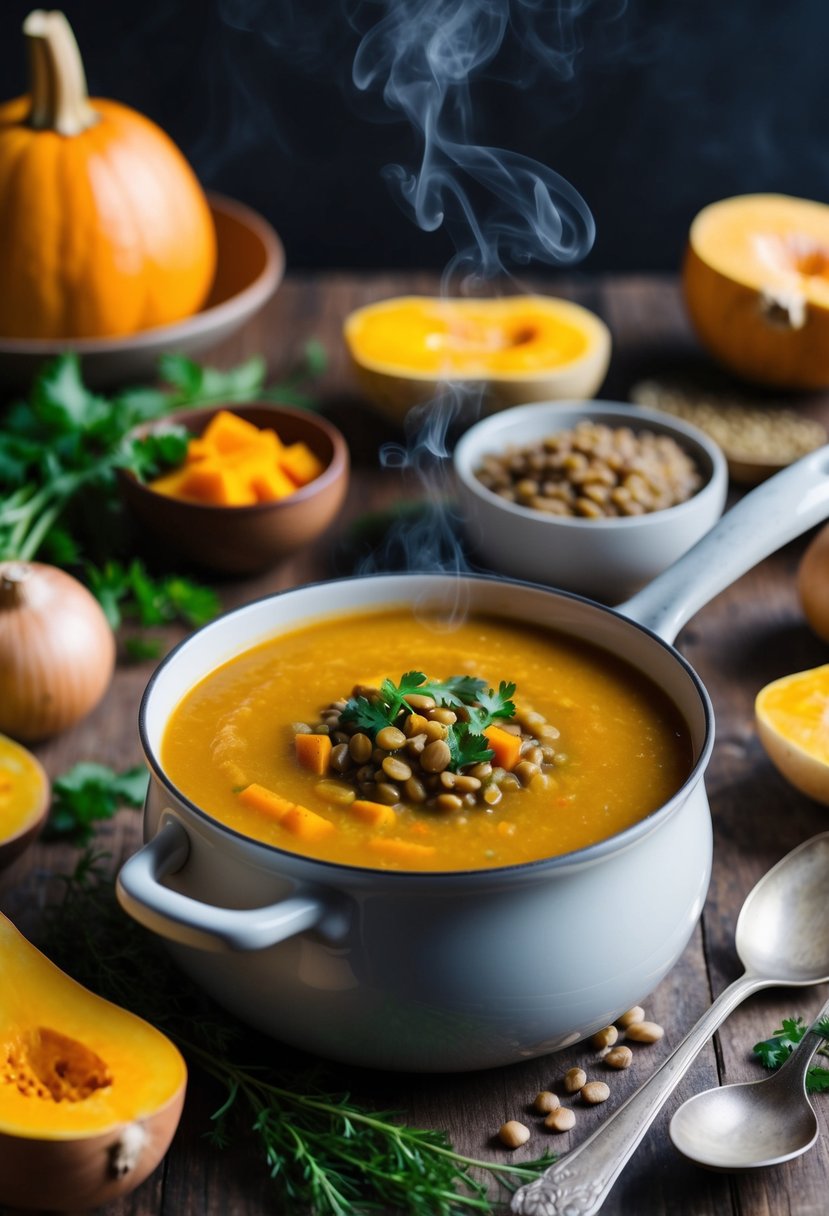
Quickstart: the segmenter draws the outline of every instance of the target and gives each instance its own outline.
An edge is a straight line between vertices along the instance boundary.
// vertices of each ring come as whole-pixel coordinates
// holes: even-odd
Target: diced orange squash
[[[322,816],[299,804],[294,803],[271,790],[253,782],[238,794],[239,799],[243,804],[268,815],[276,820],[280,825],[300,838],[309,842],[321,839],[335,830],[335,825]]]
[[[323,472],[325,466],[304,442],[298,442],[284,448],[279,457],[279,463],[284,472],[292,479],[297,486],[303,486],[311,482]]]
[[[229,453],[256,441],[260,433],[259,427],[226,410],[220,410],[212,418],[202,435],[202,440],[218,453]]]
[[[208,505],[231,506],[251,505],[257,501],[255,495],[236,470],[217,465],[212,459],[206,459],[185,467],[179,489],[180,496]]]
[[[483,733],[487,740],[494,754],[493,764],[510,772],[520,760],[521,738],[508,732],[497,726],[493,725],[485,729]]]
[[[437,847],[394,838],[371,837],[368,842],[368,847],[371,852],[383,859],[404,864],[426,860],[437,852]]]
[[[333,823],[320,815],[297,803],[291,810],[287,812],[280,822],[281,826],[285,828],[301,839],[311,842],[321,839],[336,830]]]
[[[185,459],[186,463],[192,463],[198,460],[203,459],[212,454],[214,450],[210,444],[202,438],[196,437],[191,437],[188,441],[187,450]]]
[[[264,786],[253,782],[238,793],[239,800],[245,805],[253,809],[264,813],[279,821],[290,811],[294,808],[296,804]]]
[[[250,481],[251,488],[258,502],[276,501],[289,496],[294,493],[297,487],[291,480],[277,465],[270,469],[258,471],[251,476]]]
[[[350,804],[349,809],[360,819],[376,827],[390,826],[396,822],[397,818],[396,812],[390,806],[372,801],[357,799]]]
[[[313,480],[323,471],[324,465],[302,441],[286,447],[272,428],[260,428],[227,410],[220,410],[214,416],[201,436],[190,438],[183,467],[149,483],[151,489],[172,497],[218,506],[242,506],[278,501],[294,493],[297,488]]]
[[[295,735],[295,752],[297,761],[300,765],[316,775],[322,776],[327,772],[332,748],[332,742],[330,736],[321,734],[309,734],[301,733]]]
[[[188,470],[185,466],[153,480],[150,484],[151,488],[156,492],[173,497],[183,497],[181,488],[182,482]]]

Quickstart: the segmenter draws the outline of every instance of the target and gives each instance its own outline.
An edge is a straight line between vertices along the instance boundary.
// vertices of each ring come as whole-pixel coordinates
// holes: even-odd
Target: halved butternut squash
[[[36,837],[47,817],[50,799],[50,787],[48,779],[41,765],[29,751],[4,735],[0,735],[0,871],[12,863]]]
[[[61,971],[24,938],[6,917],[0,916],[0,1148],[0,1204],[26,1209],[70,1211],[93,1209],[131,1191],[153,1171],[166,1152],[180,1118],[186,1083],[186,1066],[177,1049],[164,1035],[140,1018],[92,994]]]
[[[683,270],[684,295],[691,321],[703,346],[730,370],[750,381],[786,389],[811,389],[829,386],[829,205],[781,195],[749,195],[725,199],[705,207],[692,222]]]
[[[610,334],[603,322],[589,310],[567,300],[540,296],[520,296],[484,299],[409,297],[387,299],[352,312],[345,321],[344,334],[358,380],[367,396],[373,403],[399,421],[412,406],[431,400],[448,386],[466,385],[484,394],[486,407],[493,410],[538,400],[591,397],[604,379],[610,355]]]

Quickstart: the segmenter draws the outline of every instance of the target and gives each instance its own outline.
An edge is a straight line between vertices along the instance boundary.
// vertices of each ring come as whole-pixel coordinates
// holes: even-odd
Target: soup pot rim
[[[265,594],[221,614],[177,643],[156,667],[142,695],[138,718],[139,739],[151,774],[171,797],[183,805],[209,828],[248,848],[252,847],[296,866],[298,862],[320,871],[320,881],[341,871],[356,876],[381,877],[393,883],[404,882],[432,884],[437,880],[474,879],[492,882],[502,877],[530,876],[553,869],[566,869],[599,861],[631,846],[650,833],[675,812],[702,779],[711,757],[714,741],[714,710],[707,690],[691,664],[675,647],[647,626],[625,615],[620,609],[607,606],[582,595],[522,579],[471,572],[460,575],[420,571],[325,579]],[[690,678],[703,708],[705,731],[698,757],[680,788],[655,810],[627,828],[589,846],[561,854],[502,866],[444,870],[397,870],[333,861],[286,849],[245,834],[213,817],[185,794],[170,779],[149,739],[147,719],[154,688],[166,667],[178,653],[225,618],[256,608],[260,604],[301,592],[378,579],[404,582],[440,578],[522,587],[581,603],[614,617],[660,645]]]

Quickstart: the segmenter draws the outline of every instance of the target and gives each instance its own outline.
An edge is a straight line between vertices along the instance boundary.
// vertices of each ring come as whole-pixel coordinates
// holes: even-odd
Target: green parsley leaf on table
[[[93,762],[80,762],[52,782],[52,804],[43,835],[46,840],[64,839],[79,845],[86,844],[91,837],[97,822],[111,818],[121,805],[142,807],[148,786],[149,774],[143,765],[119,773],[109,767]]]
[[[775,1030],[770,1038],[755,1044],[753,1050],[765,1067],[773,1071],[786,1061],[796,1046],[808,1031],[809,1026],[801,1016],[783,1019],[780,1027]],[[813,1065],[807,1072],[806,1087],[809,1092],[822,1092],[829,1091],[829,1068]],[[829,1056],[829,1017],[825,1017],[814,1024],[814,1030],[828,1041],[817,1049],[816,1055]]]

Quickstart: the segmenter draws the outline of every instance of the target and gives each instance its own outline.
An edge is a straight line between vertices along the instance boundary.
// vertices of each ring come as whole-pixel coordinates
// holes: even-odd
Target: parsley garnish
[[[396,725],[399,717],[415,712],[407,699],[410,695],[429,696],[440,706],[459,711],[457,723],[448,727],[446,740],[452,757],[449,768],[456,770],[490,760],[494,754],[483,734],[485,729],[499,720],[512,718],[516,711],[512,700],[516,687],[514,683],[500,682],[498,690],[487,689],[485,681],[468,675],[452,676],[444,681],[429,680],[423,672],[411,671],[403,674],[396,685],[391,679],[383,679],[376,698],[361,696],[349,698],[341,715],[342,722],[352,722],[373,740],[379,731],[388,726]]]
[[[770,1038],[755,1044],[753,1051],[760,1059],[766,1068],[773,1070],[783,1064],[810,1028],[800,1016],[783,1019],[781,1027],[775,1030]],[[813,1066],[807,1071],[806,1086],[810,1092],[820,1092],[829,1091],[829,1068],[817,1066]],[[813,1029],[828,1042],[817,1050],[817,1054],[829,1057],[829,1017],[825,1016],[815,1023]]]

